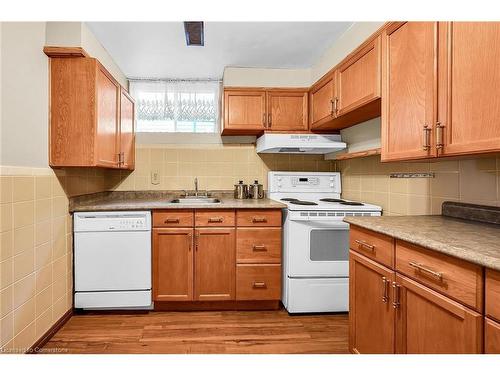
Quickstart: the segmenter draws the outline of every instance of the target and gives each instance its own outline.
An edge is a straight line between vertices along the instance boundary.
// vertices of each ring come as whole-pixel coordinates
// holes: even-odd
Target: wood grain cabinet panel
[[[477,265],[452,257],[416,246],[400,240],[396,240],[396,271],[404,274],[437,291],[454,299],[478,311],[482,311],[483,305],[483,271],[481,267]]]
[[[134,169],[134,122],[133,101],[115,79],[95,58],[85,57],[50,57],[50,128],[49,163],[51,167],[98,167],[118,169]],[[123,136],[119,133],[123,128]]]
[[[381,125],[382,161],[417,159],[434,156],[436,152],[432,144],[434,127],[436,121],[437,79],[437,22],[405,22],[390,25],[382,34],[382,110]]]
[[[195,229],[195,300],[203,301],[218,300],[235,300],[235,228],[205,228],[203,229]]]
[[[263,90],[224,90],[224,121],[222,134],[235,134],[256,135],[263,132],[267,122],[266,113],[266,92]]]
[[[392,354],[395,350],[395,310],[392,305],[390,298],[391,283],[395,280],[395,272],[351,250],[349,268],[349,306],[349,320],[350,324],[349,335],[349,347],[351,352],[363,354]]]
[[[341,116],[360,107],[380,98],[381,88],[381,37],[379,36],[364,47],[357,53],[339,66],[337,70],[338,94],[338,116]],[[379,115],[380,113],[380,104],[379,106]]]
[[[240,227],[281,227],[282,217],[282,213],[281,209],[275,210],[276,209],[270,210],[237,210],[237,226]]]
[[[500,324],[488,318],[485,318],[485,354],[500,354]]]
[[[289,90],[285,91],[273,90],[271,91],[267,91],[267,130],[272,131],[307,131],[308,127],[308,95],[307,91],[293,91]]]
[[[189,301],[193,300],[193,262],[194,258],[193,253],[193,229],[189,228],[153,229],[153,300],[158,301]]]
[[[311,88],[309,96],[310,110],[310,126],[311,130],[319,129],[321,126],[335,118],[336,114],[335,108],[336,82],[336,72],[331,72],[331,73],[315,84]]]
[[[233,227],[235,224],[235,210],[195,210],[195,227]]]
[[[273,265],[261,265],[237,264],[236,285],[236,296],[237,300],[279,300],[281,297],[281,265],[277,264]]]
[[[412,354],[477,354],[482,352],[483,340],[483,316],[476,312],[404,276],[396,275],[396,284],[393,290],[393,303],[396,303],[396,352]]]
[[[500,272],[490,269],[486,269],[485,284],[485,311],[486,315],[500,322]]]
[[[388,267],[394,268],[394,239],[391,237],[355,226],[351,225],[350,230],[350,249],[351,249]]]
[[[238,263],[281,263],[282,233],[280,228],[237,228],[237,238],[236,242],[237,260]]]
[[[153,227],[194,227],[194,214],[192,210],[164,210],[160,211],[153,211]]]
[[[439,64],[439,114],[438,119],[443,127],[443,147],[440,151],[439,155],[457,155],[500,151],[500,100],[498,96],[498,89],[500,85],[500,22],[441,22],[439,32],[440,57]]]

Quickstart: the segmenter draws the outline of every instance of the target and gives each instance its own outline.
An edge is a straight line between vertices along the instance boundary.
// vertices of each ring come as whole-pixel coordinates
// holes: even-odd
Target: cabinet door
[[[394,272],[365,257],[350,250],[349,309],[350,336],[349,341],[350,352],[368,354],[372,353],[385,354],[394,353],[395,347],[394,341],[395,313],[389,297],[392,282],[394,278]]]
[[[381,37],[379,36],[362,49],[358,53],[341,65],[338,69],[338,116],[341,116],[374,100],[380,98],[381,80],[381,49],[380,47]]]
[[[500,84],[500,22],[441,22],[439,34],[440,34],[439,89],[440,94],[439,115],[438,119],[443,127],[443,136],[444,144],[439,154],[446,155],[456,155],[496,151],[500,151],[500,99],[498,95]]]
[[[335,118],[335,104],[336,76],[335,72],[333,72],[321,80],[311,88],[310,95],[310,113],[311,129],[314,129],[330,121]]]
[[[120,88],[118,84],[100,64],[98,64],[97,73],[97,107],[96,144],[96,165],[102,167],[115,168],[119,167],[118,159],[119,147],[118,116],[119,94]]]
[[[485,354],[500,354],[500,324],[488,318],[485,318]]]
[[[393,288],[393,299],[397,306],[396,319],[396,353],[424,354],[468,354],[481,353],[483,336],[483,319],[482,315],[410,279],[396,274],[396,284]]]
[[[236,267],[235,258],[235,229],[225,228],[205,228],[195,230],[196,239],[195,272],[195,300],[205,301],[216,300],[233,300],[235,297],[235,271]]]
[[[122,163],[121,168],[133,170],[135,166],[135,146],[134,123],[135,114],[134,111],[134,100],[121,88],[120,121],[120,147],[121,157],[120,159]]]
[[[307,91],[267,91],[267,123],[268,130],[285,131],[308,130],[308,96]]]
[[[170,228],[166,229],[153,229],[153,299],[156,301],[189,301],[193,300],[193,259],[194,259],[192,247],[193,241],[193,229],[187,228]]]
[[[382,108],[381,125],[382,161],[426,158],[435,156],[436,152],[432,144],[432,133],[436,118],[437,74],[436,70],[437,52],[437,23],[431,22],[407,22],[390,25],[383,33],[382,48]]]
[[[224,125],[223,134],[244,134],[249,135],[262,133],[265,127],[267,122],[265,110],[266,94],[264,90],[225,90],[224,95]]]

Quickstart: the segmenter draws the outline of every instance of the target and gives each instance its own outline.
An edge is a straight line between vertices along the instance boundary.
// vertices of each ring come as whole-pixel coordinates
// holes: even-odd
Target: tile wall
[[[72,256],[71,219],[68,213],[68,199],[59,180],[50,169],[13,168],[10,172],[2,167],[0,179],[0,314],[0,346],[3,352],[23,352],[33,344],[59,319],[72,307]]]
[[[342,172],[343,192],[343,198],[369,202],[383,207],[385,215],[412,215],[441,214],[441,203],[446,200],[500,206],[500,157],[477,158],[466,160],[443,160],[435,162],[389,163],[380,163],[380,155],[372,157],[348,160],[337,163],[337,169]],[[390,172],[435,172],[435,178],[398,179],[388,178]]]

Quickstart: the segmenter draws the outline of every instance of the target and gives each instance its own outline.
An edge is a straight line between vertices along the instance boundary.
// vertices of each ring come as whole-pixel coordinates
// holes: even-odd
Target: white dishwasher
[[[152,306],[151,284],[151,213],[147,211],[114,211],[112,212],[79,212],[74,214],[74,263],[75,285],[75,307],[87,309],[144,308],[148,308]]]

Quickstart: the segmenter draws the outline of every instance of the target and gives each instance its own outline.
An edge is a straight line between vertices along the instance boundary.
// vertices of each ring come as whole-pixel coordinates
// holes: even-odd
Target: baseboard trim
[[[154,304],[154,311],[230,311],[235,311],[242,310],[240,311],[263,310],[278,310],[280,307],[280,300],[267,300],[265,301],[183,301],[176,302],[178,301],[166,301],[160,302],[156,301]]]
[[[50,327],[48,331],[39,338],[25,353],[28,354],[37,354],[43,347],[62,327],[71,317],[73,314],[73,309],[70,309],[55,323]]]

